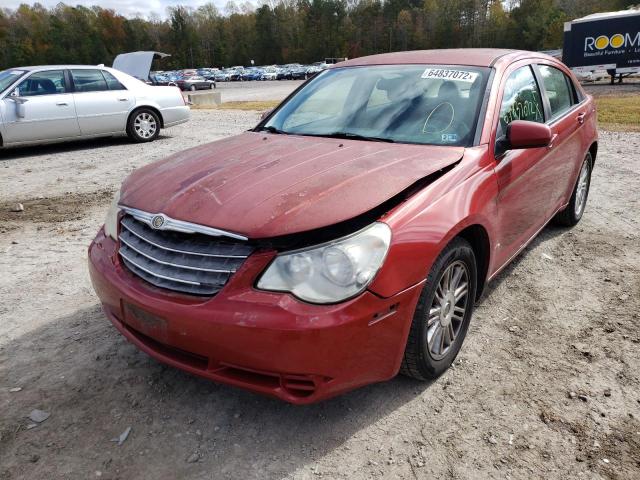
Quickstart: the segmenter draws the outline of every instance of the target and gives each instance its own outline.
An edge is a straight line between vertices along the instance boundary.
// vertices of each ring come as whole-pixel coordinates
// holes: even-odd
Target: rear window
[[[71,70],[76,92],[85,92],[104,91],[109,90],[107,83],[100,70],[95,70],[83,69],[81,70]]]
[[[545,65],[538,65],[542,78],[542,82],[548,98],[551,110],[551,119],[556,118],[571,108],[574,96],[570,86],[570,81],[564,73],[558,69]]]

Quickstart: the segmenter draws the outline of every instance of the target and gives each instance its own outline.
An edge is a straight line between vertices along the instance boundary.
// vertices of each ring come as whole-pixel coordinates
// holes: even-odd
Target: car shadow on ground
[[[148,478],[180,478],[214,470],[217,478],[257,478],[282,477],[309,465],[340,446],[356,433],[424,394],[431,385],[400,376],[390,381],[365,387],[318,404],[300,407],[224,385],[219,385],[160,364],[132,346],[112,327],[97,304],[51,322],[0,347],[0,373],[7,378],[6,385],[23,387],[19,394],[0,394],[0,404],[4,419],[0,419],[0,434],[9,439],[2,449],[9,455],[27,458],[37,454],[50,473],[63,472],[59,451],[49,446],[64,445],[66,459],[73,457],[77,473],[88,475],[96,470],[126,472],[125,477],[134,478],[137,473]],[[563,229],[548,226],[486,289],[483,300],[517,267],[523,256],[547,240],[563,233]],[[35,407],[52,413],[46,423],[28,431],[25,416]],[[109,440],[132,427],[130,436],[120,448]],[[39,468],[25,460],[17,463],[27,469]],[[195,453],[198,460],[192,463],[185,461]],[[30,470],[19,470],[11,473],[21,476]]]
[[[483,300],[487,298],[491,293],[499,287],[504,280],[510,276],[512,272],[516,269],[522,260],[533,250],[547,241],[564,234],[570,230],[550,223],[530,242],[528,246],[524,249],[495,277],[485,287],[482,297],[479,299],[478,304],[482,304]]]
[[[4,453],[25,459],[17,462],[28,470],[10,472],[18,477],[29,473],[37,477],[37,465],[29,465],[28,458],[37,455],[55,477],[58,459],[50,445],[64,445],[65,457],[71,456],[87,479],[96,469],[108,472],[138,472],[147,478],[182,478],[199,471],[215,469],[218,478],[267,478],[284,476],[336,449],[358,431],[379,420],[424,392],[430,385],[400,376],[388,382],[368,386],[319,404],[300,407],[224,385],[219,385],[160,364],[129,344],[110,324],[97,305],[50,322],[46,325],[12,341],[0,349],[0,376],[6,377],[6,385],[23,387],[18,394],[0,393],[0,433],[7,433]],[[52,414],[45,424],[28,430],[26,416],[36,407]],[[118,447],[110,441],[128,427],[133,428],[124,446]],[[185,461],[196,452],[200,460],[192,464]],[[148,465],[151,455],[162,460],[155,466]],[[135,474],[127,474],[122,478],[136,478]],[[138,454],[150,450],[154,453]]]
[[[86,150],[92,150],[123,145],[131,145],[135,144],[126,136],[116,136],[114,137],[106,137],[48,144],[41,145],[21,146],[7,148],[3,150],[0,156],[0,161],[20,159],[26,157],[35,157],[76,152]],[[155,141],[160,141],[172,138],[171,136],[161,133]]]

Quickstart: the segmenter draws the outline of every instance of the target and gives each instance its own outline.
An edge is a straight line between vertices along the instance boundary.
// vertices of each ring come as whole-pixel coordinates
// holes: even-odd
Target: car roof
[[[14,70],[37,71],[42,70],[67,69],[86,69],[107,68],[103,65],[41,65],[39,66],[27,66],[15,67],[11,69]]]
[[[477,48],[467,49],[447,49],[412,51],[379,54],[357,58],[335,64],[334,68],[352,66],[377,65],[420,64],[453,65],[462,65],[482,67],[491,67],[499,61],[510,63],[516,59],[529,57],[551,59],[547,55],[539,53],[520,50]]]

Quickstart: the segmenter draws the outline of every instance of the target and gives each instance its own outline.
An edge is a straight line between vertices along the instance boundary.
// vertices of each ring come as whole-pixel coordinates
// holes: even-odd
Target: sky
[[[147,17],[152,13],[156,14],[162,18],[166,18],[166,8],[178,4],[194,8],[209,2],[206,0],[65,0],[62,2],[72,6],[79,5],[89,6],[98,5],[104,8],[109,8],[127,17],[137,17],[135,16]],[[31,4],[35,3],[34,1],[16,0],[0,0],[0,8],[7,8],[14,9],[23,3]],[[41,0],[38,2],[48,8],[54,7],[62,0]],[[224,11],[226,0],[211,0],[220,11]]]

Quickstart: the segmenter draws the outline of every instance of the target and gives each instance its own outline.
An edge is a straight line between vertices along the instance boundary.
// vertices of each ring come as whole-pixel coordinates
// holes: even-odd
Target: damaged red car
[[[575,225],[583,215],[597,151],[596,114],[593,99],[585,93],[570,70],[548,55],[519,51],[479,49],[406,52],[371,56],[339,63],[306,82],[253,129],[243,134],[187,150],[133,172],[125,181],[89,251],[90,276],[108,318],[129,341],[159,361],[217,382],[238,386],[299,404],[318,401],[366,384],[390,379],[400,372],[421,380],[435,378],[448,368],[462,347],[477,299],[488,282],[525,247],[550,220],[566,226]]]

